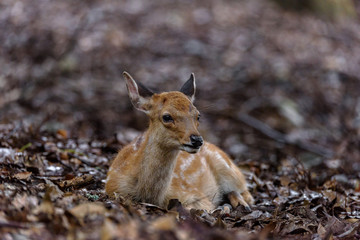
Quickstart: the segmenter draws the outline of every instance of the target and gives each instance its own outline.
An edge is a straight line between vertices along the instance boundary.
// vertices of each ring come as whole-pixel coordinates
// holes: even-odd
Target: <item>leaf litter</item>
[[[212,238],[220,236],[225,239],[254,239],[274,237],[320,239],[351,239],[358,236],[360,217],[360,194],[350,180],[348,175],[327,176],[324,184],[316,184],[324,172],[331,172],[332,167],[323,166],[310,172],[302,168],[294,158],[284,159],[278,166],[249,160],[243,163],[243,167],[252,168],[256,174],[252,173],[247,175],[256,202],[250,212],[240,206],[235,209],[208,211],[197,209],[188,210],[183,208],[180,202],[172,202],[167,210],[148,203],[133,203],[119,197],[115,199],[108,198],[104,191],[104,182],[110,161],[115,152],[103,150],[110,141],[99,142],[88,148],[81,147],[82,141],[74,139],[60,139],[43,132],[34,141],[34,146],[21,152],[16,143],[22,142],[14,132],[13,146],[3,158],[1,165],[1,202],[2,214],[0,220],[1,234],[8,237],[47,238],[54,236],[61,238],[100,238],[105,239],[124,238],[157,239],[162,236],[179,239],[196,238]],[[68,148],[70,144],[74,148],[69,151],[79,153],[65,159],[51,153],[63,151],[60,146]],[[103,165],[85,164],[98,162],[99,155],[107,159]],[[35,159],[43,159],[41,164]],[[81,157],[83,161],[75,161]],[[100,155],[91,154],[95,151]],[[58,164],[62,161],[66,164]]]
[[[115,1],[69,2],[39,1],[39,5],[24,1],[4,1],[1,9],[0,38],[2,52],[0,59],[3,67],[0,77],[0,237],[6,239],[278,239],[360,239],[360,173],[359,117],[360,110],[359,91],[359,20],[342,23],[330,23],[310,15],[290,13],[275,7],[266,0],[216,2],[199,0],[192,3],[157,1],[128,1],[123,5]],[[146,119],[131,109],[124,85],[119,81],[122,69],[131,72],[144,83],[162,90],[173,89],[186,74],[195,71],[198,81],[197,105],[204,116],[202,132],[206,138],[222,147],[245,172],[255,203],[250,212],[240,206],[233,210],[227,205],[210,212],[199,209],[186,210],[174,199],[166,210],[150,204],[130,202],[120,196],[112,200],[103,192],[107,171],[116,152],[145,128]],[[172,12],[164,18],[164,12]]]

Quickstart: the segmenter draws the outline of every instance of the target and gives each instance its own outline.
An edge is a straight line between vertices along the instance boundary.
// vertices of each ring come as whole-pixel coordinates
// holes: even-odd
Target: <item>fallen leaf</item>
[[[17,194],[12,200],[12,206],[13,206],[18,210],[26,210],[31,209],[36,206],[38,205],[38,201],[37,197],[33,196],[28,196],[30,195],[23,193],[25,194]]]
[[[76,206],[69,210],[67,211],[70,213],[75,217],[76,217],[80,224],[83,225],[84,225],[84,218],[89,215],[104,215],[107,211],[103,204],[99,203],[90,202],[86,202]]]
[[[260,218],[262,216],[263,212],[258,210],[256,210],[250,213],[251,214],[246,215],[240,219],[244,220],[251,220]]]
[[[75,187],[85,185],[93,181],[93,175],[87,174],[86,174],[82,176],[78,176],[73,178],[69,180],[65,180],[60,182],[59,184],[61,188],[71,187]]]
[[[281,230],[280,233],[285,235],[288,234],[298,234],[307,232],[311,233],[311,231],[309,228],[309,224],[300,220],[295,221],[294,219],[290,219],[289,221],[285,222],[285,224]]]
[[[115,239],[117,235],[117,229],[118,231],[117,225],[113,223],[114,222],[109,219],[110,218],[106,218],[104,221],[104,222],[101,229],[101,240],[108,240]]]
[[[341,238],[345,238],[352,237],[357,233],[359,228],[359,224],[354,224],[356,225],[351,226],[348,230],[336,236],[336,237]]]
[[[51,195],[52,191],[53,191],[51,186],[47,186],[47,189],[41,204],[36,208],[33,211],[34,214],[39,216],[39,218],[46,220],[52,219],[52,217],[54,214],[55,210],[53,204],[51,200]]]
[[[32,172],[19,172],[21,173],[17,173],[13,176],[16,178],[20,180],[29,180],[29,179],[32,174]]]
[[[346,226],[346,224],[335,217],[333,216],[327,216],[328,220],[327,224],[326,224],[325,228],[327,231],[327,232],[331,231],[334,235],[342,233]]]
[[[280,181],[281,185],[287,187],[285,186],[289,186],[289,185],[293,180],[288,176],[285,175],[280,177]]]
[[[176,220],[174,215],[164,215],[166,216],[162,216],[156,219],[152,222],[150,223],[150,227],[154,230],[169,231],[175,228],[176,226]]]
[[[0,163],[4,163],[6,161],[4,160],[11,159],[11,160],[15,159],[15,153],[16,153],[13,149],[7,148],[0,148]]]
[[[320,238],[323,239],[325,238],[326,234],[326,229],[321,225],[323,224],[319,224],[317,230],[317,232]]]
[[[60,159],[63,160],[69,160],[69,156],[68,152],[64,151],[60,151]]]
[[[56,133],[59,138],[64,138],[64,139],[68,138],[68,131],[64,129],[58,129]]]
[[[102,226],[101,231],[101,240],[123,239],[139,239],[139,232],[140,234],[139,227],[139,222],[138,222],[133,219],[129,220],[129,222],[122,223],[120,224],[116,224],[111,220],[108,218],[106,218]]]
[[[58,186],[56,185],[51,181],[47,179],[45,179],[46,184],[47,192],[49,192],[49,197],[50,195],[51,201],[57,200],[55,199],[62,197],[64,194],[64,192],[60,190]]]
[[[193,218],[197,218],[202,221],[208,223],[210,225],[212,225],[215,221],[216,219],[212,216],[205,210],[201,209],[192,209],[191,208],[190,213]]]
[[[213,227],[215,227],[223,229],[227,229],[227,224],[219,217],[218,217],[213,225]]]
[[[337,193],[331,190],[326,190],[322,191],[322,193],[329,201],[330,202],[335,201],[333,200],[337,197]]]
[[[271,222],[265,226],[260,232],[258,238],[260,240],[264,240],[268,239],[268,235],[269,235],[271,231],[273,231],[276,226],[276,223],[272,222]]]

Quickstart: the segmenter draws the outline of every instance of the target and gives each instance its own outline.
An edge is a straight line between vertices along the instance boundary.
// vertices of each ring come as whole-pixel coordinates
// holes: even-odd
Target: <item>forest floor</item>
[[[164,1],[101,1],[73,2],[38,0],[38,4],[26,1],[4,1],[0,3],[0,148],[0,239],[284,239],[360,239],[360,23],[358,19],[337,22],[321,19],[309,13],[288,12],[265,0],[243,1]],[[167,210],[150,204],[128,202],[121,198],[112,200],[104,193],[104,181],[112,160],[118,151],[146,128],[148,119],[141,113],[137,113],[130,104],[121,74],[125,70],[141,82],[158,91],[177,90],[193,71],[197,80],[196,105],[202,114],[201,131],[205,139],[218,145],[228,153],[245,173],[255,202],[250,212],[240,206],[227,212],[184,209],[179,202],[173,201]]]

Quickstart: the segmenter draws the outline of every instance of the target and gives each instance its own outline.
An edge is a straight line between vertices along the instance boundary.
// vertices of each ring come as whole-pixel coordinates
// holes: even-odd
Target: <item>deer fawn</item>
[[[154,93],[141,84],[136,82],[128,73],[124,72],[123,75],[125,79],[129,96],[135,108],[146,113],[150,119],[148,130],[120,151],[110,167],[107,178],[106,187],[107,194],[111,196],[117,193],[132,200],[146,202],[166,207],[170,199],[178,199],[185,207],[210,210],[216,208],[223,200],[226,196],[234,208],[240,204],[248,208],[253,202],[253,198],[247,188],[246,180],[240,170],[224,152],[214,145],[204,141],[198,130],[200,114],[193,104],[196,89],[194,74],[191,74],[190,78],[183,86],[180,91],[165,92],[158,94]]]

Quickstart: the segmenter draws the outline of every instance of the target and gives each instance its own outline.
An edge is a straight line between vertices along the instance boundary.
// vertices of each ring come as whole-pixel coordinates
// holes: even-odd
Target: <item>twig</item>
[[[284,143],[289,145],[293,145],[299,148],[304,150],[318,155],[324,157],[329,158],[333,156],[335,154],[331,150],[321,146],[315,144],[310,142],[300,141],[295,141],[290,139],[284,134],[271,128],[271,127],[257,119],[247,114],[243,113],[240,113],[236,115],[236,119],[257,130],[263,134],[277,141],[278,142]]]
[[[0,228],[18,228],[27,229],[28,227],[16,222],[0,222]]]
[[[236,117],[237,119],[249,126],[259,131],[270,138],[282,143],[286,143],[286,136],[281,133],[271,128],[271,127],[257,119],[247,114],[241,113],[239,113]]]
[[[81,157],[76,154],[68,152],[68,155],[71,157],[73,157],[77,159],[82,162],[82,163],[91,167],[97,167],[97,165],[82,159],[81,158]]]

